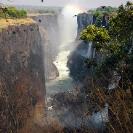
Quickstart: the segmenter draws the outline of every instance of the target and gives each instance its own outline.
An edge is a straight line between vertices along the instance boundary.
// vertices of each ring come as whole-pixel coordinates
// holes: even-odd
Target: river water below
[[[56,66],[59,72],[59,76],[57,77],[53,80],[51,80],[46,82],[46,96],[49,97],[49,95],[60,92],[68,91],[72,91],[78,84],[82,84],[78,82],[74,80],[73,80],[69,74],[70,72],[69,73],[69,68],[67,66],[67,59],[68,61],[67,56],[69,55],[70,51],[67,47],[67,51],[66,49],[67,45],[66,44],[62,44],[59,48],[59,52],[60,51],[56,57],[54,62],[53,62]]]
[[[47,112],[49,119],[57,121],[59,125],[64,126],[70,126],[70,125],[75,127],[76,126],[81,127],[79,126],[87,125],[87,128],[91,128],[93,122],[95,128],[97,128],[102,130],[106,127],[105,126],[104,122],[108,120],[105,117],[105,111],[107,115],[107,108],[106,106],[104,110],[103,108],[103,112],[101,111],[98,112],[89,116],[88,117],[87,112],[88,106],[85,101],[84,106],[79,106],[63,107],[63,103],[61,108],[52,108],[52,96],[58,93],[73,91],[75,87],[83,84],[79,82],[74,80],[73,80],[69,74],[69,69],[67,66],[67,56],[69,55],[70,51],[67,47],[66,49],[67,44],[62,44],[59,48],[60,51],[57,56],[54,62],[59,72],[59,77],[57,77],[53,80],[47,81],[46,84],[46,98]]]

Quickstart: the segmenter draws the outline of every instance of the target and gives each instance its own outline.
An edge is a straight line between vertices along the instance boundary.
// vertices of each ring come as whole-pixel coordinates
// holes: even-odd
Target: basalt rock
[[[55,14],[48,13],[48,14],[41,15],[31,16],[30,17],[38,23],[38,25],[43,27],[48,33],[49,39],[51,43],[51,49],[52,59],[54,59],[58,52],[58,46],[59,46],[61,42],[60,41],[60,30],[58,20],[58,16]]]
[[[42,28],[44,27],[40,27],[39,30],[42,38],[42,42],[44,46],[44,50],[45,64],[44,62],[45,66],[45,79],[48,80],[53,79],[59,76],[59,73],[56,66],[55,65],[52,61],[51,50],[51,45],[48,35],[47,31]]]
[[[45,47],[44,51],[45,63],[45,78],[46,80],[50,80],[55,78],[59,76],[59,72],[58,72],[57,68],[53,62],[58,51],[58,47],[60,43],[60,31],[58,22],[58,18],[57,15],[51,14],[50,13],[48,14],[43,15],[29,16],[38,23],[39,27],[41,27],[40,30],[41,35],[42,39],[42,43],[44,43],[44,47]]]
[[[85,59],[85,58],[86,57],[82,56],[76,52],[71,52],[71,53],[68,57],[67,66],[70,70],[70,74],[73,79],[81,81],[84,81],[85,77],[87,76],[88,70],[84,65],[84,63],[83,63]]]
[[[105,57],[105,55],[101,56],[101,54],[95,50],[94,45],[91,43],[86,42],[79,40],[80,34],[84,29],[88,26],[92,24],[95,24],[97,26],[105,26],[107,30],[108,28],[109,30],[109,26],[108,17],[110,16],[103,16],[101,21],[98,23],[96,23],[96,16],[91,13],[80,13],[82,14],[78,14],[77,19],[78,28],[77,29],[77,36],[75,40],[75,49],[68,57],[68,62],[67,64],[70,70],[70,73],[73,78],[76,79],[77,79],[77,76],[79,80],[81,78],[83,80],[88,76],[92,75],[93,71],[94,73],[94,68],[92,69],[88,69],[84,64],[84,60],[87,58],[95,58],[96,62],[99,64]],[[83,76],[80,76],[81,75]]]
[[[78,13],[77,20],[78,27],[77,30],[77,41],[79,38],[80,34],[87,26],[92,24],[93,20],[93,15],[90,13],[80,13],[79,15]]]
[[[44,60],[43,56],[44,50],[43,52],[44,46],[42,45],[42,41],[38,25],[34,22],[35,23],[13,25],[3,29],[0,33],[0,107],[1,105],[0,114],[0,132],[5,133],[11,133],[9,132],[18,133],[27,133],[28,131],[27,132],[28,127],[32,125],[34,119],[35,122],[44,112],[45,102],[44,103],[45,93],[45,87],[44,64]]]

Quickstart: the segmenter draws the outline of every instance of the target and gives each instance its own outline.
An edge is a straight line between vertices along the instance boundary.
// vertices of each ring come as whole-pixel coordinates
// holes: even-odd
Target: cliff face
[[[31,16],[31,18],[35,20],[41,28],[40,29],[41,36],[44,44],[45,46],[45,52],[44,50],[45,58],[45,76],[46,80],[53,79],[57,77],[58,75],[59,77],[59,73],[54,63],[53,64],[53,59],[54,59],[58,51],[58,47],[60,42],[59,40],[60,36],[59,38],[60,35],[59,30],[60,32],[59,28],[57,15],[49,14],[47,14],[45,15]]]
[[[48,13],[50,14],[41,15],[33,16],[29,16],[38,23],[38,25],[43,27],[48,33],[49,39],[50,40],[52,49],[51,50],[52,58],[54,59],[56,55],[58,52],[58,47],[60,44],[60,31],[58,21],[58,16],[53,14],[52,14]]]
[[[80,34],[87,26],[92,24],[93,22],[93,15],[90,13],[80,13],[79,15],[78,13],[77,20],[78,27],[77,30],[77,41],[79,38]]]
[[[89,25],[94,24],[99,27],[101,26],[105,26],[108,30],[109,28],[109,21],[108,23],[109,16],[103,16],[101,22],[100,20],[97,24],[96,20],[97,16],[92,14],[93,13],[80,13],[79,15],[78,13],[77,20],[78,27],[77,30],[77,39],[78,41],[81,32]]]
[[[31,118],[35,120],[35,116],[39,109],[34,107],[40,107],[39,110],[42,111],[40,114],[42,113],[45,105],[44,101],[45,91],[45,87],[44,66],[43,51],[44,47],[42,45],[41,34],[40,36],[38,24],[34,23],[32,23],[27,25],[25,24],[9,26],[8,28],[4,28],[0,33],[0,107],[1,105],[0,114],[1,114],[0,119],[0,132],[4,132],[8,133],[10,132],[17,133],[21,132],[23,133],[27,132],[25,128],[23,127],[28,127],[31,122]]]
[[[40,26],[39,30],[41,34],[42,40],[43,45],[44,43],[44,50],[45,64],[44,62],[45,66],[45,79],[53,79],[58,76],[59,76],[59,73],[56,67],[52,61],[51,52],[51,45],[48,35],[47,31],[45,30],[41,27]]]
[[[101,56],[101,54],[97,52],[93,46],[93,44],[89,43],[84,43],[83,41],[79,41],[80,33],[88,26],[92,24],[94,24],[98,26],[104,26],[108,29],[109,29],[108,16],[104,16],[100,22],[98,23],[96,23],[96,16],[93,16],[92,13],[82,13],[77,16],[78,29],[77,27],[77,37],[75,41],[75,50],[68,56],[68,60],[67,64],[70,69],[70,73],[73,78],[82,80],[87,76],[91,75],[93,72],[91,71],[95,69],[89,69],[85,67],[83,61],[84,63],[85,58],[95,58],[98,64],[99,63],[100,63],[102,59],[106,57],[105,56]],[[79,64],[80,61],[80,66]]]
[[[108,23],[109,16],[103,16],[101,22],[100,20],[97,24],[96,21],[97,16],[94,15],[93,18],[93,24],[94,24],[99,27],[101,26],[105,26],[107,30],[108,29],[109,31],[109,21]]]
[[[78,27],[77,30],[77,36],[75,42],[75,50],[68,56],[68,60],[67,65],[69,67],[70,71],[70,75],[76,80],[78,80],[83,81],[88,74],[89,72],[90,74],[90,70],[87,69],[84,64],[84,61],[87,56],[88,52],[89,45],[87,42],[87,44],[82,41],[79,41],[80,34],[87,26],[92,24],[93,22],[93,15],[90,13],[80,13],[79,15],[78,13],[77,20]]]

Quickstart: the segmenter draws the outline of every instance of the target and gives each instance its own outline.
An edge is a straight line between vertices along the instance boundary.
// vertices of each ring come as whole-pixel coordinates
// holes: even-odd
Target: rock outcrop
[[[45,76],[46,80],[50,80],[55,78],[60,75],[59,74],[59,73],[57,69],[57,68],[53,62],[53,60],[55,57],[58,51],[58,47],[60,43],[59,39],[60,37],[60,32],[59,28],[57,15],[49,14],[45,14],[47,15],[43,15],[31,16],[31,18],[35,20],[41,28],[40,29],[41,36],[44,44],[45,46],[45,53],[44,51],[45,57]]]
[[[70,76],[75,80],[83,81],[87,75],[88,74],[88,70],[85,66],[84,63],[85,57],[78,53],[76,52],[78,51],[74,51],[70,53],[68,57],[67,66],[70,70]]]
[[[92,74],[93,73],[92,70],[85,67],[84,62],[85,58],[95,58],[97,63],[100,63],[105,57],[106,56],[101,56],[101,54],[96,51],[92,43],[86,43],[83,41],[79,41],[80,33],[88,26],[92,24],[94,24],[98,26],[105,26],[108,30],[109,28],[108,16],[103,16],[102,21],[101,21],[98,23],[96,23],[96,16],[95,16],[91,13],[82,13],[77,16],[78,29],[77,27],[77,36],[75,42],[75,50],[68,56],[68,60],[67,64],[70,69],[70,73],[73,78],[74,76],[74,79],[80,79],[84,80],[86,76],[88,76]],[[79,64],[80,61],[80,66]],[[74,68],[74,72],[73,70]]]
[[[55,65],[52,60],[51,51],[51,45],[48,35],[47,31],[45,30],[41,27],[39,27],[39,30],[42,38],[42,42],[44,46],[44,50],[45,64],[44,62],[45,66],[45,77],[46,81],[48,78],[50,80],[55,78],[59,76],[59,73]]]
[[[26,133],[28,132],[26,127],[29,127],[33,121],[36,121],[44,112],[45,103],[44,99],[45,95],[45,87],[44,64],[44,60],[43,56],[44,50],[43,52],[44,47],[42,44],[41,36],[40,34],[38,25],[34,22],[35,23],[25,24],[19,24],[10,26],[7,28],[2,29],[2,31],[0,31],[0,107],[1,105],[0,114],[0,132],[5,133],[11,133],[9,132],[18,133]]]
[[[77,20],[78,27],[77,30],[77,41],[79,38],[80,34],[87,26],[92,24],[93,22],[93,15],[90,13],[80,13],[79,15],[78,13]]]
[[[37,22],[39,26],[41,26],[48,32],[49,40],[50,40],[52,49],[51,50],[52,58],[54,59],[58,52],[58,48],[60,44],[60,32],[58,20],[58,16],[55,14],[48,13],[48,14],[34,16],[30,16],[31,18]]]
[[[103,16],[101,20],[102,21],[96,22],[96,20],[97,16],[95,15],[93,15],[93,24],[94,24],[99,27],[101,26],[105,26],[107,30],[109,30],[109,26],[110,26],[108,19],[109,21],[110,16]]]

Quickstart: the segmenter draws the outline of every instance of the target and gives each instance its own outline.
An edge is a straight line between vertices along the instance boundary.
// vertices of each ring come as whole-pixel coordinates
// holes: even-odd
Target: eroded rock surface
[[[53,79],[59,76],[59,73],[56,66],[55,65],[52,60],[51,51],[51,45],[48,35],[47,31],[42,28],[44,27],[40,27],[39,30],[41,34],[42,40],[42,42],[44,46],[44,50],[45,64],[44,62],[45,66],[45,79]]]
[[[37,22],[39,26],[41,26],[48,32],[49,40],[50,40],[52,49],[51,48],[52,59],[54,59],[58,52],[58,48],[60,44],[60,30],[58,20],[58,16],[55,14],[48,13],[48,14],[41,15],[31,16],[30,17]]]
[[[9,133],[9,132],[18,133],[26,133],[28,132],[26,127],[30,126],[33,120],[35,121],[44,113],[45,101],[44,103],[45,91],[45,87],[44,64],[44,60],[43,56],[44,50],[43,52],[44,47],[42,44],[41,36],[40,34],[38,25],[36,23],[32,23],[30,24],[20,24],[12,26],[10,26],[7,28],[2,29],[0,33],[0,107],[1,105],[0,114],[0,132],[4,132]]]

